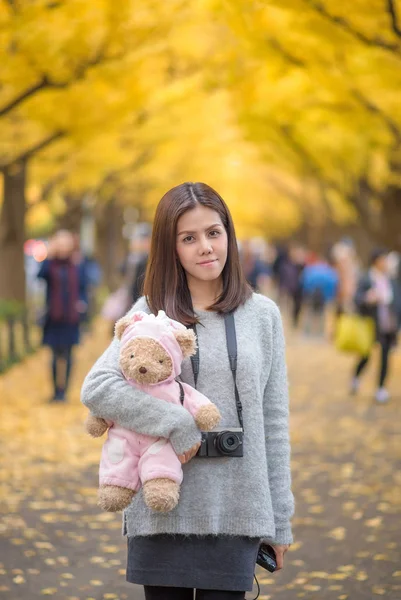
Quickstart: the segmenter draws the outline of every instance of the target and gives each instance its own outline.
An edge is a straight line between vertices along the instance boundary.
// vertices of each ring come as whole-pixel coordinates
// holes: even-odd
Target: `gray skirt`
[[[154,586],[178,587],[234,591],[248,591],[252,590],[256,560],[260,539],[234,536],[199,536],[169,535],[165,534],[146,537],[128,537],[127,581],[136,584]]]

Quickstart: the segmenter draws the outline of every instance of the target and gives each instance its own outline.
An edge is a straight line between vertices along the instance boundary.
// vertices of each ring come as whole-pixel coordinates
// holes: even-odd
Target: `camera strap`
[[[238,418],[242,430],[244,430],[243,417],[242,413],[243,409],[238,390],[236,378],[237,366],[237,343],[234,314],[232,313],[228,313],[224,315],[227,349],[230,365],[230,367],[233,377],[235,393],[235,399]],[[197,344],[196,353],[191,357],[191,361],[195,384],[195,388],[197,388],[198,377],[200,368],[200,356],[199,347]],[[196,334],[196,325],[191,326]]]
[[[181,382],[178,379],[174,380],[178,383],[180,390],[180,401],[181,405],[183,405],[185,400],[185,394],[183,386]]]

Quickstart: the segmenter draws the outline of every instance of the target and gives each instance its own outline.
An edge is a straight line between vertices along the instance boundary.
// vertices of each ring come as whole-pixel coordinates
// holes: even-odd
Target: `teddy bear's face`
[[[173,362],[166,350],[155,340],[147,338],[143,338],[137,337],[125,345],[121,353],[120,360],[120,365],[123,372],[126,377],[135,381],[140,384],[156,384],[166,380],[171,375],[173,368]]]

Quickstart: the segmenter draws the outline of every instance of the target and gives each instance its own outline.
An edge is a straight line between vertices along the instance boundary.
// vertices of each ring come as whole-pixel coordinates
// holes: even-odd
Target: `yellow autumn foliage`
[[[401,37],[401,1],[358,0],[350,6],[345,0],[273,0],[249,2],[245,0],[171,0],[168,4],[159,0],[104,0],[57,2],[0,0],[0,132],[2,143],[0,166],[4,167],[45,140],[53,140],[32,156],[28,185],[45,189],[49,183],[61,193],[115,195],[123,202],[144,204],[151,212],[164,191],[185,180],[205,180],[218,189],[232,208],[243,234],[285,235],[295,229],[313,207],[322,220],[328,216],[343,224],[357,218],[355,190],[359,180],[367,180],[372,199],[383,196],[390,185],[401,187]],[[48,218],[52,205],[36,210],[28,217],[33,221]]]

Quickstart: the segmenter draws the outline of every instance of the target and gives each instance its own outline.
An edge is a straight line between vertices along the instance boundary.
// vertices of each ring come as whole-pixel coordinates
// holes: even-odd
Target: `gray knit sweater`
[[[245,304],[236,310],[235,316],[238,350],[237,383],[243,407],[245,436],[244,437],[244,458],[195,458],[183,467],[184,475],[179,504],[172,512],[166,514],[154,513],[145,506],[140,492],[125,513],[125,530],[129,536],[161,534],[223,534],[267,538],[276,543],[291,543],[292,539],[290,520],[293,513],[293,497],[291,493],[288,396],[284,340],[280,314],[276,305],[264,296],[254,294]],[[119,352],[119,341],[115,339],[86,376],[82,390],[82,401],[94,415],[112,420],[125,427],[144,434],[169,438],[178,454],[190,449],[201,437],[190,414],[182,407],[168,404],[130,386],[121,375],[118,364]],[[238,427],[233,381],[226,346],[224,318],[213,312],[200,311],[199,316],[202,325],[197,327],[200,358],[198,389],[217,405],[222,415],[221,426]],[[194,386],[191,364],[189,358],[183,363],[182,380]],[[143,297],[132,310],[149,310]]]

